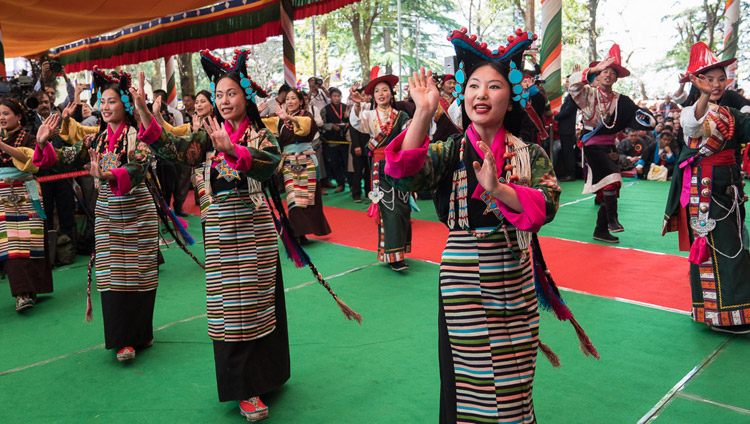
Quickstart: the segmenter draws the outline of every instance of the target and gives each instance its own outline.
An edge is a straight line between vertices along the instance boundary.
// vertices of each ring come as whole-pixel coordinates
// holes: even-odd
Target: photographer
[[[310,89],[309,93],[310,101],[310,105],[314,106],[319,111],[323,110],[331,101],[325,88],[323,84],[323,80],[319,78],[315,77],[311,77],[308,81]]]
[[[336,180],[337,186],[334,192],[338,193],[344,191],[347,179],[346,178],[350,143],[347,139],[347,133],[349,125],[349,109],[341,103],[342,92],[336,87],[330,89],[330,95],[332,102],[326,106],[321,111],[321,117],[323,122],[321,138],[323,141],[323,154],[329,176]]]
[[[75,89],[59,61],[44,61],[41,66],[42,72],[40,79],[35,85],[34,90],[39,91],[43,90],[48,95],[51,107],[54,113],[60,114],[65,107],[70,103],[74,101]],[[56,78],[61,75],[66,82],[67,97],[63,103],[56,107],[56,93],[57,83]]]

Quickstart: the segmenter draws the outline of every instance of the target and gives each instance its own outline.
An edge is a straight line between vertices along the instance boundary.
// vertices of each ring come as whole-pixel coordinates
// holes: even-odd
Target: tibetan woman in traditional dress
[[[206,120],[203,130],[177,137],[162,129],[148,110],[141,87],[136,104],[145,124],[150,122],[148,128],[141,128],[141,136],[162,159],[195,167],[204,162],[206,189],[211,198],[205,224],[205,237],[208,332],[213,344],[219,401],[239,401],[240,413],[252,422],[268,417],[269,410],[258,397],[280,387],[290,377],[290,363],[284,291],[277,244],[277,235],[272,214],[264,198],[261,183],[272,177],[281,159],[280,149],[274,135],[264,128],[254,98],[267,96],[248,76],[246,67],[247,51],[236,51],[233,64],[228,65],[205,50],[200,53],[203,68],[210,79],[216,108],[223,122],[211,117]]]
[[[744,204],[747,200],[736,153],[750,137],[750,117],[736,109],[717,104],[723,97],[727,82],[726,67],[737,59],[720,62],[703,42],[692,47],[687,74],[691,83],[700,93],[696,103],[682,110],[680,120],[684,135],[684,143],[673,178],[666,209],[663,232],[679,231],[680,250],[689,250],[690,276],[692,299],[692,320],[712,326],[713,330],[732,333],[750,333],[750,254],[748,250],[748,230],[745,224],[746,213]]]
[[[16,299],[16,311],[21,312],[34,306],[38,294],[51,293],[53,289],[51,267],[47,258],[46,230],[39,187],[33,175],[39,169],[32,162],[35,137],[24,130],[26,116],[24,108],[16,99],[5,98],[0,101],[0,213],[3,218],[0,222],[0,260],[8,277],[11,293]],[[50,132],[59,120],[52,115],[42,126],[43,131]]]
[[[417,108],[411,125],[391,142],[385,151],[387,180],[397,189],[406,191],[435,190],[435,201],[439,217],[450,229],[440,266],[439,349],[441,384],[440,423],[535,422],[532,389],[538,347],[554,360],[554,355],[539,340],[539,316],[535,281],[541,288],[547,284],[540,250],[534,236],[544,224],[552,220],[557,210],[560,190],[550,161],[540,146],[525,143],[515,136],[527,120],[529,94],[521,84],[522,54],[537,36],[518,30],[507,46],[491,51],[466,35],[466,28],[449,35],[461,64],[456,76],[458,99],[463,105],[465,134],[429,143],[428,129],[438,107],[440,96],[430,75],[416,74],[409,81],[410,92]]]
[[[319,128],[307,108],[302,93],[295,88],[287,92],[285,104],[275,109],[276,117],[263,118],[264,125],[278,135],[278,141],[283,150],[283,162],[282,173],[286,193],[288,214],[294,235],[302,243],[306,242],[306,235],[311,234],[322,236],[332,233],[323,211],[322,198],[322,187],[319,183],[318,172],[319,163],[311,144]]]
[[[370,82],[365,86],[364,93],[372,97],[373,109],[365,111],[362,106],[362,95],[353,86],[350,92],[350,98],[354,103],[354,109],[350,116],[350,122],[357,131],[371,135],[368,146],[372,160],[372,190],[368,196],[373,203],[368,212],[372,217],[377,213],[378,227],[378,260],[388,263],[393,270],[400,271],[408,269],[408,265],[405,261],[405,253],[411,252],[411,239],[412,235],[410,218],[411,210],[409,192],[397,190],[381,176],[385,163],[385,149],[389,144],[405,127],[410,117],[395,100],[394,87],[398,82],[398,77],[391,75],[378,76],[380,67],[373,67]]]
[[[82,139],[74,144],[56,150],[46,139],[39,139],[33,161],[42,168],[51,167],[58,172],[79,171],[86,165],[90,173],[96,180],[99,191],[95,212],[95,250],[96,284],[101,296],[106,348],[117,350],[117,360],[123,361],[135,358],[136,349],[150,347],[153,343],[153,314],[158,278],[157,254],[158,250],[158,218],[155,203],[145,183],[152,156],[149,147],[139,140],[129,89],[131,77],[122,71],[117,79],[95,67],[94,81],[105,129],[95,136]],[[90,317],[91,309],[90,305],[86,317]]]

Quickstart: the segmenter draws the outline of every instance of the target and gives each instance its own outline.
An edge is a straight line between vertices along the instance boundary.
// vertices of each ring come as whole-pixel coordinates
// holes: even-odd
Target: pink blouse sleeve
[[[109,180],[110,188],[113,194],[117,196],[122,196],[130,192],[131,188],[132,189],[130,176],[125,168],[115,168],[110,171],[114,174],[116,180]]]
[[[498,207],[509,222],[517,228],[524,231],[528,231],[536,233],[540,230],[546,218],[545,200],[541,192],[535,189],[510,183],[509,185],[514,189],[524,211],[520,213],[513,210],[501,202],[498,202]]]
[[[386,160],[385,173],[395,178],[400,178],[413,176],[417,174],[424,164],[430,140],[427,135],[421,148],[402,150],[401,147],[407,130],[405,130],[395,138],[394,138],[386,148],[385,153]]]
[[[149,128],[144,128],[142,122],[139,127],[138,139],[144,142],[149,145],[154,143],[160,136],[162,131],[162,127],[158,123],[155,118],[152,117],[152,119],[148,127]]]
[[[53,166],[56,162],[56,154],[53,146],[48,142],[42,150],[37,143],[32,160],[32,163],[36,166],[41,169],[47,169]]]
[[[239,145],[235,145],[235,156],[228,155],[224,155],[227,164],[235,169],[240,172],[246,172],[250,170],[252,162],[252,156],[249,150]]]

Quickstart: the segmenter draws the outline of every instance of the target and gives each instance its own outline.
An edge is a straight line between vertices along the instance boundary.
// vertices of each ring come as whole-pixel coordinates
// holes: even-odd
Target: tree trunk
[[[596,19],[597,9],[599,0],[588,0],[587,8],[589,12],[590,18],[590,22],[588,31],[589,43],[589,61],[593,62],[597,60],[597,47],[596,42],[597,38]]]
[[[151,84],[152,90],[163,89],[163,81],[162,66],[163,60],[158,59],[153,61],[153,71],[151,80]]]
[[[184,53],[177,55],[177,60],[180,77],[181,93],[183,99],[187,95],[195,95],[195,81],[191,53]]]
[[[390,28],[386,26],[383,30],[383,36],[384,52],[387,53],[392,51],[391,38],[391,33]],[[386,63],[385,71],[387,75],[393,74],[393,63]]]
[[[535,0],[526,0],[525,26],[525,31],[535,32]]]
[[[319,74],[324,76],[325,84],[328,87],[330,78],[329,72],[328,39],[328,26],[327,21],[323,17],[320,27],[320,45],[319,43],[320,51],[319,56],[321,60]]]

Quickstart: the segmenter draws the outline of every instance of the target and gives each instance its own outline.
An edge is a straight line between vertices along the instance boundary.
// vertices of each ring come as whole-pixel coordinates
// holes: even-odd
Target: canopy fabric
[[[199,8],[213,3],[217,0],[104,0],[0,0],[0,22],[2,26],[5,57],[32,56],[58,46],[84,38],[113,31],[124,26],[191,9]]]
[[[186,52],[196,52],[204,48],[214,49],[261,43],[269,37],[281,34],[281,0],[231,0],[183,12],[189,6],[211,4],[213,1],[180,1],[131,0],[116,2],[112,0],[88,0],[86,9],[75,9],[82,0],[69,0],[64,7],[57,5],[49,8],[60,9],[58,15],[45,8],[53,1],[40,0],[35,4],[21,9],[35,11],[33,22],[39,22],[42,16],[59,16],[63,10],[76,10],[80,13],[64,15],[71,20],[63,26],[44,25],[48,39],[37,34],[34,28],[19,32],[18,23],[11,25],[12,30],[7,30],[5,6],[0,13],[6,53],[6,57],[35,54],[62,44],[58,41],[64,38],[68,44],[53,49],[54,53],[69,72],[89,69],[94,65],[107,68],[136,63]],[[359,0],[292,0],[295,20],[329,12]],[[144,13],[140,19],[133,16],[140,7],[153,15],[152,11],[164,11],[171,5],[171,13],[143,22]],[[91,18],[96,14],[95,10],[108,10],[112,7],[110,26],[106,28],[102,19]],[[88,26],[91,32],[85,35],[91,38],[80,39],[81,28]],[[21,19],[24,14],[14,14],[16,20]],[[5,5],[9,0],[0,0],[0,6]],[[21,50],[18,45],[25,45],[26,50]],[[111,33],[92,37],[92,34]],[[41,15],[37,8],[46,10]],[[130,26],[122,27],[125,20]]]

